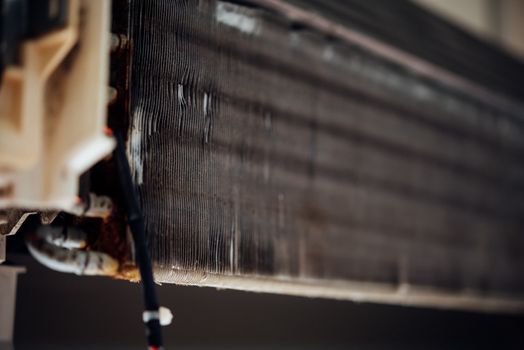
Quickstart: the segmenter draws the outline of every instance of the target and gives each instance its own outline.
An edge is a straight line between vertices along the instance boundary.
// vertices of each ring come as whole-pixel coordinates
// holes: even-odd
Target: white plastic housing
[[[37,39],[25,42],[21,49],[21,66],[7,68],[0,91],[0,208],[13,207],[48,209],[73,210],[76,204],[79,176],[102,158],[110,153],[114,146],[114,141],[103,133],[106,122],[110,27],[110,1],[69,0],[69,19],[66,27]]]

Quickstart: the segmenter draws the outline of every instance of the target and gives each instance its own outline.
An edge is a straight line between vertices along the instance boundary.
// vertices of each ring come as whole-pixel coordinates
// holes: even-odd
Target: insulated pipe
[[[82,249],[86,247],[87,243],[87,237],[85,233],[81,230],[76,228],[72,228],[65,226],[54,226],[48,225],[46,226],[41,226],[38,230],[37,234],[48,243],[60,247],[70,249]]]
[[[45,226],[40,226],[35,233],[28,236],[27,241],[28,250],[35,259],[48,268],[61,272],[72,273],[79,275],[94,275],[113,276],[117,273],[119,265],[117,261],[107,254],[101,252],[78,250],[78,248],[85,247],[85,233],[79,230],[75,229],[64,230],[60,228]]]

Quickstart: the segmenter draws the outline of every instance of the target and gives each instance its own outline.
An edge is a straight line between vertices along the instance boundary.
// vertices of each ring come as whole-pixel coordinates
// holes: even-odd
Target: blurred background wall
[[[448,19],[458,25],[488,40],[492,41],[509,50],[520,57],[524,57],[524,1],[520,0],[412,0],[419,5]]]
[[[524,317],[516,315],[465,312],[296,297],[171,285],[164,285],[158,288],[160,302],[174,312],[174,324],[164,329],[166,349],[353,349],[359,350],[463,349],[524,349]],[[141,321],[142,303],[139,284],[96,277],[82,277],[54,272],[36,263],[28,256],[12,256],[13,262],[27,266],[27,273],[20,275],[15,331],[15,350],[108,349],[145,350],[144,328]]]

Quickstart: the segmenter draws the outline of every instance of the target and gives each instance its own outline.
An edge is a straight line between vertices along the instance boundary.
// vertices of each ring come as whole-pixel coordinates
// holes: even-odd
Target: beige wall
[[[520,53],[521,57],[524,57],[524,0],[504,0],[505,6],[502,7],[501,12],[501,38],[504,43]]]
[[[412,0],[420,5],[441,15],[482,37],[492,40],[498,43],[524,58],[524,0]]]

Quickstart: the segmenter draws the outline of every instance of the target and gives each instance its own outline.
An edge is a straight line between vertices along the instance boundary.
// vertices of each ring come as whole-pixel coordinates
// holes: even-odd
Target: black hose
[[[159,306],[156,294],[151,262],[147,247],[144,222],[139,203],[138,198],[132,179],[130,169],[125,150],[124,140],[120,133],[115,133],[117,144],[114,153],[114,158],[117,166],[118,176],[126,210],[128,222],[135,246],[135,259],[140,272],[143,290],[145,310],[151,312],[159,312]],[[160,320],[157,318],[146,321],[148,345],[152,348],[162,349],[162,340]]]

